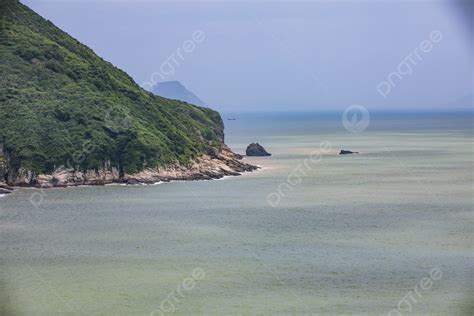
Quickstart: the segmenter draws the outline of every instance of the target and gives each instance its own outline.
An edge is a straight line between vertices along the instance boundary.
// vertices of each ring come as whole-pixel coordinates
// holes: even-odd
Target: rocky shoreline
[[[220,152],[213,152],[203,155],[188,166],[175,165],[164,168],[160,168],[146,169],[137,173],[120,175],[118,169],[114,167],[97,170],[89,170],[85,172],[62,166],[58,168],[50,175],[35,175],[30,171],[20,169],[14,178],[10,177],[5,185],[9,187],[33,187],[42,188],[65,187],[85,185],[103,185],[116,183],[127,184],[151,184],[159,182],[167,182],[177,180],[208,180],[217,179],[227,176],[237,176],[244,172],[250,172],[259,168],[253,165],[248,164],[242,161],[242,156],[234,153],[225,144]]]
[[[13,187],[7,185],[6,183],[0,182],[0,195],[12,193],[14,189]]]

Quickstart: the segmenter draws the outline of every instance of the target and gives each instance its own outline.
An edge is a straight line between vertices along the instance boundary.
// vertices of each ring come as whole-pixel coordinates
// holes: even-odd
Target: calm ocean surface
[[[116,186],[71,188],[44,190],[23,189],[0,199],[0,314],[49,314],[146,315],[191,314],[214,315],[319,314],[460,314],[466,312],[472,303],[474,249],[473,180],[473,114],[373,114],[368,128],[360,133],[350,133],[342,126],[340,114],[232,114],[236,121],[226,121],[226,142],[237,152],[243,153],[247,144],[259,141],[273,157],[246,159],[264,168],[256,172],[214,181],[165,183],[152,186]],[[339,149],[361,151],[359,155],[337,156]],[[31,198],[40,205],[35,208],[30,202]]]

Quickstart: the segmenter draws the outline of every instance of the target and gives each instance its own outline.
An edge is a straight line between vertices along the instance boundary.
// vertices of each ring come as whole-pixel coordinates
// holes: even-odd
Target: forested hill
[[[99,169],[106,165],[119,167],[121,172],[132,173],[147,167],[161,166],[178,162],[185,164],[206,151],[211,146],[221,148],[223,140],[223,124],[220,115],[213,110],[155,96],[139,87],[129,75],[105,61],[88,48],[24,5],[15,0],[0,0],[0,139],[10,173],[21,167],[38,173],[48,173],[61,165],[71,165],[79,169]]]

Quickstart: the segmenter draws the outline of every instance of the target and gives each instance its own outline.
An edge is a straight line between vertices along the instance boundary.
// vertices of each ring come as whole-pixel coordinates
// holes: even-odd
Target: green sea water
[[[45,190],[23,189],[0,199],[0,314],[25,315],[81,314],[86,315],[220,315],[367,314],[380,315],[419,314],[456,315],[472,313],[474,251],[473,242],[473,127],[472,114],[372,114],[368,128],[358,133],[347,132],[336,114],[231,114],[236,120],[226,121],[226,142],[237,152],[243,153],[249,143],[259,141],[273,156],[245,159],[262,167],[258,172],[211,181],[165,183],[149,186],[117,186],[66,188]],[[336,155],[340,149],[359,151],[357,155]]]

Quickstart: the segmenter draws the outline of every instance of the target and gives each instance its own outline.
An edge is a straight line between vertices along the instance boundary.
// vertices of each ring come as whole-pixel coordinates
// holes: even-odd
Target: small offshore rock
[[[246,150],[246,155],[249,156],[271,156],[271,154],[266,151],[265,148],[258,143],[253,143],[249,145]]]
[[[347,150],[341,150],[339,154],[339,155],[352,154],[356,154],[356,153],[358,154],[359,152],[354,152]]]

